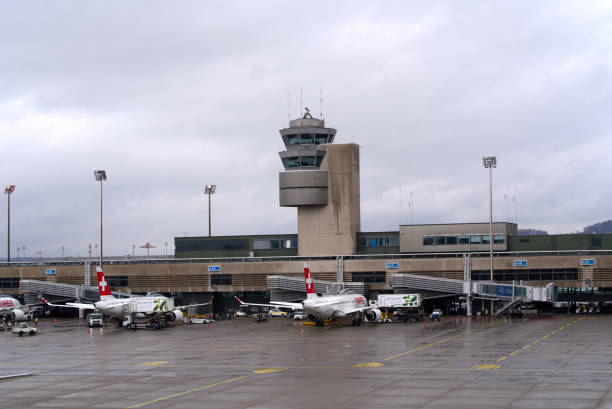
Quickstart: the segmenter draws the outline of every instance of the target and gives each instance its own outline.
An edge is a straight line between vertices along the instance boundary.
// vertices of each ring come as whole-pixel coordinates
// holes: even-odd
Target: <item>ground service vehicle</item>
[[[279,309],[271,309],[268,314],[271,317],[284,317],[288,316],[288,313]]]
[[[256,322],[262,322],[267,321],[267,314],[263,313],[255,313],[257,314],[253,314],[253,321]]]
[[[38,330],[34,327],[30,326],[27,322],[22,322],[17,325],[14,326],[12,330],[13,335],[23,336],[24,335],[36,335]]]
[[[434,309],[431,314],[431,320],[433,321],[438,320],[436,321],[440,321],[442,314],[441,310],[437,309]]]
[[[88,317],[88,325],[90,328],[97,327],[103,327],[102,314],[96,311],[97,312],[90,313]]]
[[[307,314],[304,312],[296,312],[293,317],[294,320],[303,320],[307,318]]]

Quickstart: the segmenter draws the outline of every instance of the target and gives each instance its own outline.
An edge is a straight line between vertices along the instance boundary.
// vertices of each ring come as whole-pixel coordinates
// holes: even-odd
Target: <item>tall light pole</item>
[[[103,223],[102,225],[103,217],[102,209],[103,203],[103,183],[107,178],[105,170],[93,170],[96,181],[100,181],[100,268],[102,268],[103,258]]]
[[[484,167],[489,169],[489,226],[490,258],[490,281],[493,282],[494,281],[493,258],[493,246],[492,219],[492,169],[497,167],[497,161],[495,156],[489,156],[487,157],[483,157],[483,163]],[[494,300],[491,300],[491,314],[493,314],[494,306]]]
[[[211,195],[215,193],[216,189],[216,185],[205,185],[205,192],[208,196],[208,222],[209,232],[208,236],[211,237]]]
[[[15,189],[15,185],[7,185],[5,189],[5,194],[7,194],[8,200],[8,219],[7,223],[8,231],[7,236],[8,234],[7,241],[7,262],[10,262],[10,197],[12,193],[13,193]]]

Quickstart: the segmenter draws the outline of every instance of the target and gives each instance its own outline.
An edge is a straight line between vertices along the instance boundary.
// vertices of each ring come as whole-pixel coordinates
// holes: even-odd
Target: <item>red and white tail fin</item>
[[[97,267],[97,273],[98,285],[100,297],[101,300],[105,300],[114,299],[115,297],[113,296],[111,291],[106,280],[103,272],[101,268],[102,267]]]
[[[306,286],[307,298],[316,298],[317,296],[315,289],[314,283],[309,270],[307,263],[304,263],[305,284]]]

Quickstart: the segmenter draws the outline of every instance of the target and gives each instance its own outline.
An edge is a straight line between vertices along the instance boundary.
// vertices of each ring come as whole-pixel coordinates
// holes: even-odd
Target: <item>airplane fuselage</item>
[[[302,302],[305,311],[309,314],[321,319],[336,318],[341,318],[350,315],[354,315],[356,309],[359,309],[367,307],[367,301],[365,297],[358,294],[346,294],[342,295],[308,298]]]

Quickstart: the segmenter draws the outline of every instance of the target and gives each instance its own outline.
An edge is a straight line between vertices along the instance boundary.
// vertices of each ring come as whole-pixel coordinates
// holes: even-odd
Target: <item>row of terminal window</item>
[[[310,145],[314,144],[317,145],[322,144],[331,143],[333,139],[333,135],[321,134],[304,133],[302,134],[291,134],[284,137],[287,145]]]
[[[434,236],[423,236],[423,245],[428,246],[433,245],[437,246],[444,245],[458,245],[481,244],[490,244],[490,235],[472,235],[456,235]],[[503,244],[505,241],[505,234],[493,234],[494,244]]]
[[[232,285],[232,275],[230,274],[215,274],[211,275],[211,285]]]
[[[279,249],[296,249],[298,245],[298,239],[253,239],[253,250]]]
[[[299,156],[297,157],[291,157],[283,158],[282,160],[286,168],[307,167],[320,167],[324,156]]]
[[[20,279],[18,278],[0,278],[0,288],[19,288],[19,283]]]
[[[399,246],[399,236],[385,236],[381,237],[358,237],[358,247],[364,248],[367,247],[390,247]]]
[[[574,280],[578,280],[578,269],[519,269],[509,269],[507,270],[494,270],[494,281],[503,281],[508,282],[513,281],[551,281]],[[490,270],[472,270],[471,275],[472,280],[485,281],[490,281]]]

